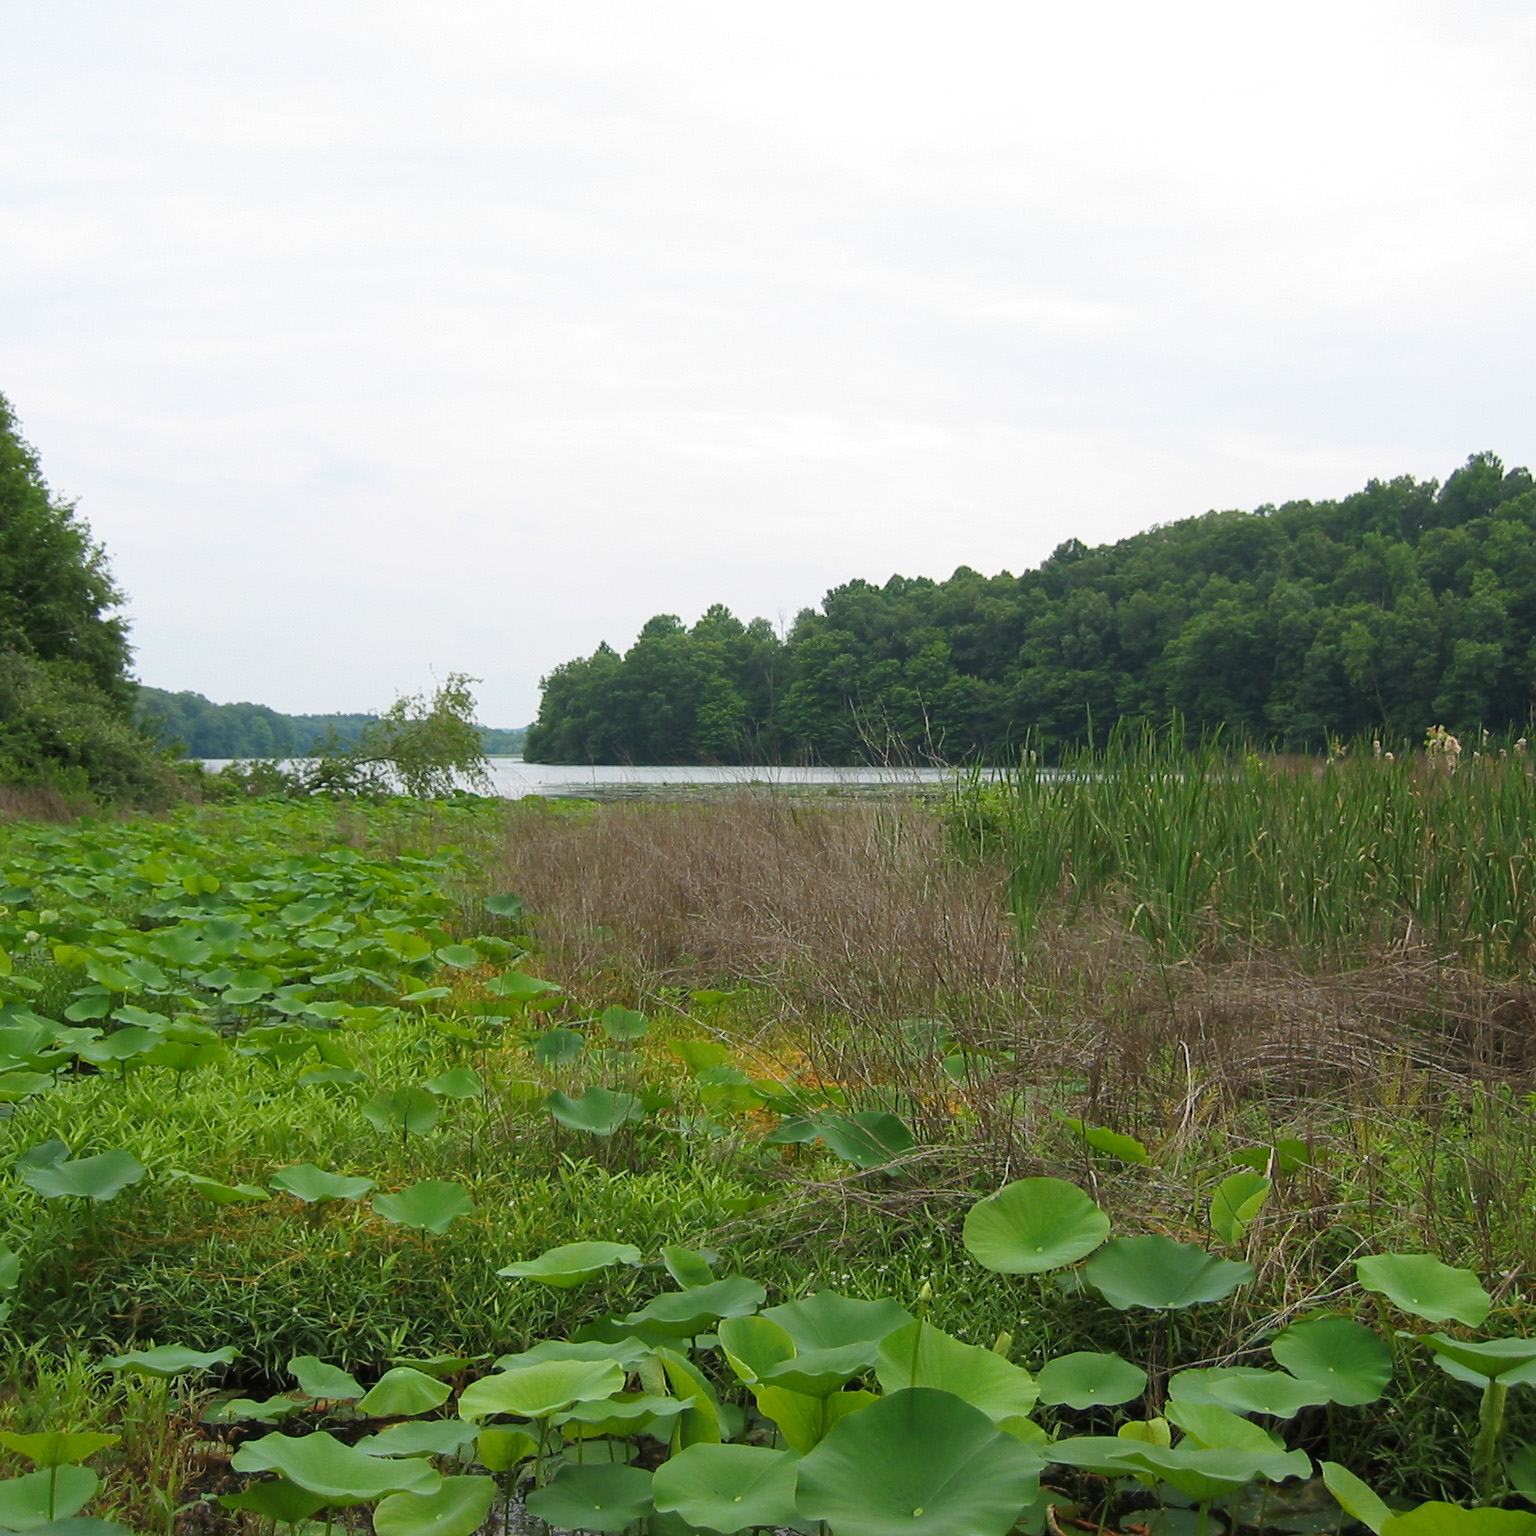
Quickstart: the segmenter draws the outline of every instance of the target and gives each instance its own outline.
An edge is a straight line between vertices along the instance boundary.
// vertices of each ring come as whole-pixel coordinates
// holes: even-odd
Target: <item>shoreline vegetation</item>
[[[964,567],[946,581],[894,576],[883,587],[856,580],[833,590],[782,634],[763,618],[744,623],[717,604],[690,628],[673,615],[654,616],[623,655],[606,644],[551,671],[523,756],[543,763],[989,763],[1007,766],[1031,749],[1049,759],[1103,742],[1116,725],[1182,723],[1192,744],[1218,730],[1268,750],[1323,755],[1330,741],[1380,735],[1395,747],[1440,723],[1464,738],[1483,728],[1516,736],[1527,728],[1536,673],[1536,493],[1530,473],[1484,452],[1440,483],[1399,476],[1337,501],[1301,502],[1187,518],[1096,549],[1068,539],[1037,570],[986,577]]]
[[[650,1530],[716,1529],[663,1518],[682,1471],[808,1464],[787,1518],[824,1507],[815,1468],[886,1434],[893,1404],[969,1425],[1016,1481],[978,1531],[1069,1529],[1337,1530],[1348,1509],[1391,1536],[1392,1510],[1439,1498],[1517,1516],[1536,1415],[1521,1378],[1490,1396],[1477,1369],[1532,1330],[1536,1125],[1526,839],[1536,786],[1526,750],[1471,747],[1441,735],[1432,751],[1298,764],[1128,737],[1076,768],[963,786],[947,801],[811,806],[745,788],[696,805],[267,797],[126,820],[0,830],[4,946],[0,1236],[12,1346],[0,1378],[0,1497],[34,1474],[22,1447],[51,1430],[111,1438],[79,1453],[79,1509],[136,1531],[261,1532],[281,1508],[384,1535],[436,1531],[462,1496],[468,1536],[509,1498],[560,1527],[607,1530],[597,1506],[624,1485]],[[1069,1208],[1082,1231],[1045,1267],[987,1246],[980,1209],[1042,1233]],[[1361,1380],[1331,1399],[1305,1367],[1311,1337],[1356,1361]],[[884,1365],[880,1339],[824,1331],[876,1314],[918,1329]],[[583,1377],[560,1409],[535,1403],[533,1370]],[[886,1530],[853,1493],[830,1533]]]

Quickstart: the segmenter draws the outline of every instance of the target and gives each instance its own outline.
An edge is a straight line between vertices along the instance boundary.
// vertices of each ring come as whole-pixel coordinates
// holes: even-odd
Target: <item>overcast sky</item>
[[[713,601],[779,621],[850,578],[1028,568],[1071,535],[1095,543],[1210,508],[1344,494],[1376,475],[1443,476],[1476,449],[1536,462],[1536,11],[1527,3],[1195,3],[579,0],[263,0],[0,0],[0,379],[56,488],[79,499],[127,592],[143,681],[297,711],[374,708],[453,669],[481,676],[482,720],[508,726],[533,717],[541,673],[606,639],[623,649],[653,612],[694,618]]]

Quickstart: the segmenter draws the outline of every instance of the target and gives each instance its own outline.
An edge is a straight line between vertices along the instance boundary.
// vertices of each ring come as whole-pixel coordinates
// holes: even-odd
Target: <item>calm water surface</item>
[[[494,792],[509,799],[536,796],[608,800],[700,798],[717,789],[748,786],[763,786],[807,796],[864,799],[896,793],[941,794],[958,779],[954,770],[938,768],[874,767],[843,768],[811,767],[584,766],[529,764],[516,757],[489,758]],[[207,760],[205,766],[212,771],[224,766],[224,760]]]

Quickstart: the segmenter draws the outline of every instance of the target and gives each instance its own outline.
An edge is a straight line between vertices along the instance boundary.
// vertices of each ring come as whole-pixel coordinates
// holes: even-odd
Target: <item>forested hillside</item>
[[[1217,727],[1297,751],[1368,730],[1415,738],[1438,722],[1456,729],[1524,727],[1531,713],[1536,666],[1536,481],[1489,453],[1476,455],[1446,481],[1378,480],[1346,499],[1206,513],[1093,549],[1069,539],[1039,569],[989,578],[963,567],[946,581],[895,576],[882,587],[858,580],[829,592],[820,609],[803,611],[784,640],[761,618],[745,625],[717,606],[689,630],[671,615],[654,617],[623,656],[606,645],[551,672],[525,754],[530,761],[672,763],[806,760],[827,762],[1008,760],[1029,743],[1051,753],[1104,735],[1118,719],[1183,717],[1191,734]]]
[[[289,758],[307,756],[332,737],[341,746],[354,747],[367,727],[378,722],[379,716],[362,713],[319,715],[289,715],[252,702],[218,704],[193,691],[171,692],[146,686],[138,689],[139,714],[147,727],[166,745],[178,747],[185,757],[211,759]],[[484,750],[490,754],[514,754],[520,750],[526,731],[480,728]]]
[[[136,730],[131,715],[134,690],[128,675],[130,655],[126,623],[117,611],[121,601],[104,553],[70,501],[50,491],[36,453],[22,437],[8,401],[0,395],[0,783],[43,786],[115,799],[156,797],[165,791],[167,772],[152,744]]]

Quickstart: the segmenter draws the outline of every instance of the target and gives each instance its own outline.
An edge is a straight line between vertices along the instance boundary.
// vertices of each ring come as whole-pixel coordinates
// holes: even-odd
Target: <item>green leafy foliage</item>
[[[1039,1273],[1074,1263],[1099,1247],[1109,1234],[1109,1218],[1078,1187],[1051,1177],[1018,1180],[972,1206],[965,1220],[964,1243],[973,1258],[989,1269],[1010,1274]]]

